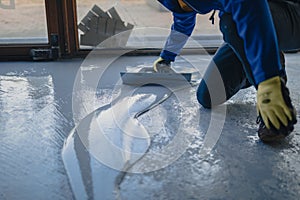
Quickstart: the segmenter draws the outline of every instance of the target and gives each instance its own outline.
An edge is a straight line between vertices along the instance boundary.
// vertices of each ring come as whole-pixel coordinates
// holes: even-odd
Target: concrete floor
[[[138,118],[133,117],[136,113],[169,94],[171,88],[152,86],[138,88],[122,85],[119,79],[119,72],[136,65],[150,65],[156,57],[126,57],[116,58],[107,56],[103,58],[94,58],[67,60],[52,62],[0,62],[0,169],[0,199],[169,199],[298,199],[300,195],[300,128],[298,122],[292,136],[278,144],[266,145],[257,138],[256,128],[255,90],[251,88],[241,91],[224,105],[225,110],[208,111],[198,105],[195,95],[196,86],[180,90],[158,106]],[[299,78],[300,66],[299,54],[286,54],[287,71],[289,79],[288,84],[295,107],[300,110]],[[175,66],[183,66],[192,71],[196,70],[191,66],[197,66],[201,75],[211,58],[207,55],[190,55],[178,60]],[[214,119],[220,120],[221,132],[210,152],[202,153],[206,136],[209,130],[217,130],[217,125],[209,126]],[[113,144],[109,146],[100,138],[109,140]],[[115,147],[126,151],[119,153],[113,151]],[[199,73],[195,73],[195,78],[199,78]],[[189,60],[188,65],[183,59]]]

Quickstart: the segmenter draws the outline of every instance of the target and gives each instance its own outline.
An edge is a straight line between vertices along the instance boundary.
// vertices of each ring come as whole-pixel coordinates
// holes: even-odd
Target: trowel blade
[[[177,84],[175,85],[182,84],[186,84],[192,81],[191,80],[192,73],[167,73],[147,72],[120,72],[121,77],[123,84],[130,85],[135,85],[139,86],[144,85],[164,85]]]

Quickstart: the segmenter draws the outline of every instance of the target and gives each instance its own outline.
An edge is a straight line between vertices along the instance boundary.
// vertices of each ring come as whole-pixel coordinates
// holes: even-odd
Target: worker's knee
[[[197,90],[197,99],[200,104],[205,108],[210,109],[211,107],[211,100],[209,91],[207,86],[205,82],[203,81],[202,80]]]

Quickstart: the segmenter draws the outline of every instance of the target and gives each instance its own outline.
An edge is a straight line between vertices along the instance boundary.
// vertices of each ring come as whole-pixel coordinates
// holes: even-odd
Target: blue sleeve
[[[160,56],[166,60],[173,61],[175,60],[175,58],[180,52],[186,43],[189,37],[192,33],[195,26],[196,20],[196,12],[189,12],[181,13],[173,12],[173,25],[172,25],[170,34],[168,37],[164,47],[160,55]]]
[[[254,80],[257,85],[261,82],[275,76],[279,75],[281,67],[280,62],[278,44],[275,30],[268,5],[266,0],[242,0],[236,1],[224,0],[225,3],[224,7],[226,12],[232,13],[233,19],[237,25],[237,29],[239,36],[243,39],[244,43],[244,49],[253,74]]]

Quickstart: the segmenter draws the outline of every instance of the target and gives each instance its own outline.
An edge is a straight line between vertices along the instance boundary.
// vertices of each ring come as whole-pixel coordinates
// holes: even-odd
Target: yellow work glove
[[[266,80],[262,82],[258,85],[257,96],[257,108],[258,112],[261,116],[267,128],[270,129],[270,123],[278,130],[280,127],[280,121],[284,126],[288,126],[288,121],[292,121],[292,114],[290,110],[286,104],[283,97],[281,88],[281,84],[283,84],[280,80],[280,76],[277,76]]]
[[[167,61],[160,57],[153,63],[153,68],[155,72],[166,73],[171,73],[175,72],[171,69],[171,65],[170,61]]]

